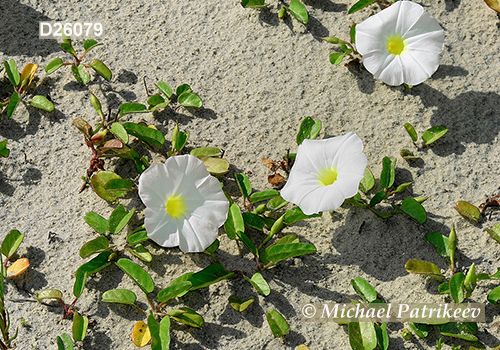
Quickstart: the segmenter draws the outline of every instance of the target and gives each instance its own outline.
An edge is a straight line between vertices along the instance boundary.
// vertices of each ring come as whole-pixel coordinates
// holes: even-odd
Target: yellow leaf
[[[132,333],[132,340],[135,345],[139,347],[143,347],[148,344],[151,339],[151,336],[150,331],[147,325],[142,321],[138,321],[134,326]]]
[[[33,78],[38,67],[38,65],[30,63],[24,67],[24,68],[21,74],[20,80],[21,82],[21,86],[25,87],[24,90],[31,84]]]
[[[500,13],[500,4],[498,0],[484,0],[487,5],[492,9],[499,13]]]
[[[299,345],[296,350],[309,350],[309,347],[303,344],[301,345]]]
[[[26,258],[23,258],[19,259],[7,268],[7,278],[10,279],[18,276],[28,269],[30,265],[29,260]]]

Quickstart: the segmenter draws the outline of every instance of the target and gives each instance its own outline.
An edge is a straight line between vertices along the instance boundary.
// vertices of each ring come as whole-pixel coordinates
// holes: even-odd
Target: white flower
[[[367,159],[363,152],[363,145],[361,139],[355,134],[350,132],[346,135],[320,140],[313,140],[305,139],[298,149],[295,162],[292,168],[287,182],[281,192],[281,196],[286,200],[299,206],[306,215],[316,214],[320,212],[334,210],[340,207],[346,198],[353,197],[358,191],[359,183],[364,176],[364,172],[367,164]]]
[[[363,57],[363,63],[367,70],[377,78],[390,85],[395,86],[404,83],[411,85],[419,84],[431,76],[437,69],[439,65],[439,57],[444,45],[444,33],[437,21],[418,4],[408,1],[397,1],[397,2],[356,26],[356,48]]]
[[[201,252],[213,243],[217,237],[219,227],[223,225],[227,217],[229,203],[223,192],[219,181],[208,173],[202,161],[191,155],[170,157],[162,164],[154,164],[141,174],[139,181],[139,195],[146,206],[145,215],[145,226],[148,236],[159,245],[166,247],[180,246],[182,252]]]

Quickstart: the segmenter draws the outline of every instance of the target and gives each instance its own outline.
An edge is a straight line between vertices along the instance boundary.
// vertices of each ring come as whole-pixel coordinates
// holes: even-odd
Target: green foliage
[[[0,142],[0,157],[8,158],[7,157],[9,156],[10,152],[10,151],[7,147],[7,140],[3,140],[5,141]]]
[[[137,286],[146,294],[151,293],[154,289],[154,283],[151,277],[142,267],[135,263],[127,259],[120,259],[114,263],[124,272],[124,273],[128,275]]]
[[[355,278],[357,279],[353,279],[352,278],[351,283],[357,294],[366,302],[370,303],[374,302],[377,298],[377,293],[373,287],[366,281],[360,277]]]
[[[265,4],[265,0],[242,0],[240,4],[245,8],[266,8],[269,6]]]
[[[348,11],[348,14],[351,14],[360,10],[374,3],[375,3],[376,0],[360,0],[354,4]]]
[[[480,210],[475,206],[465,201],[458,201],[455,207],[454,207],[461,215],[474,222],[478,222],[481,214]]]
[[[61,334],[63,335],[57,337],[57,340],[58,350],[73,350],[73,342],[70,337],[70,336],[65,333]]]
[[[205,323],[203,317],[191,309],[186,307],[181,307],[183,308],[173,310],[166,314],[175,320],[179,322],[187,325],[192,327],[199,328],[203,327]]]
[[[298,145],[302,144],[304,139],[309,139],[313,140],[317,138],[321,130],[322,124],[319,119],[314,120],[310,117],[306,117],[302,122],[298,133],[296,139]]]
[[[22,242],[25,234],[21,234],[18,230],[11,230],[6,236],[3,240],[1,246],[1,253],[8,259],[10,259],[15,253],[18,248]]]
[[[258,292],[264,296],[268,296],[271,292],[270,288],[268,284],[261,274],[257,272],[250,278],[249,279],[246,275],[242,275]]]
[[[88,324],[88,318],[85,316],[80,315],[76,310],[74,314],[73,325],[73,339],[76,341],[80,341],[84,340],[85,337]]]
[[[350,322],[348,326],[349,334],[349,339],[352,350],[374,350],[378,343],[375,328],[373,323],[369,322]]]
[[[228,299],[228,300],[230,304],[236,311],[241,312],[245,311],[255,300],[254,298],[250,298],[242,299],[234,295],[231,295]]]
[[[268,322],[270,328],[272,332],[274,337],[283,337],[288,334],[290,330],[290,326],[284,318],[279,312],[275,310],[270,311],[266,313],[266,318]]]

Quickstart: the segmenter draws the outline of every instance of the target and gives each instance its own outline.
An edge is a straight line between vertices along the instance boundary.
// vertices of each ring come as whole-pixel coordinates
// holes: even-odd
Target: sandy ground
[[[376,5],[352,15],[345,14],[352,3],[311,0],[306,2],[311,22],[306,26],[290,18],[278,21],[276,0],[267,11],[243,9],[237,1],[165,1],[161,0],[99,1],[0,0],[0,62],[13,57],[20,66],[32,61],[44,66],[54,57],[66,57],[54,40],[38,40],[38,21],[99,20],[104,24],[103,45],[88,56],[101,58],[115,73],[110,83],[96,76],[86,88],[75,82],[69,70],[61,70],[48,77],[40,70],[37,93],[50,94],[57,108],[51,115],[21,106],[10,121],[3,115],[0,124],[0,140],[9,139],[10,157],[0,161],[0,217],[3,235],[13,228],[27,234],[18,255],[30,258],[31,268],[24,276],[6,285],[7,305],[15,325],[24,317],[28,326],[19,328],[18,349],[54,349],[56,336],[65,332],[71,334],[71,321],[61,319],[62,307],[36,304],[35,293],[46,288],[58,288],[70,303],[75,271],[82,261],[77,252],[85,242],[98,236],[82,219],[89,210],[108,217],[116,205],[106,203],[89,190],[78,194],[91,154],[71,121],[80,116],[95,124],[99,119],[90,104],[88,90],[99,96],[105,108],[116,109],[121,102],[146,102],[143,76],[151,86],[160,79],[174,86],[187,82],[204,99],[204,109],[193,113],[184,109],[127,117],[131,121],[145,120],[169,135],[175,122],[192,133],[188,147],[213,146],[223,148],[232,172],[247,172],[256,190],[270,189],[261,157],[276,158],[296,148],[295,137],[299,123],[306,115],[323,120],[323,138],[355,131],[364,142],[369,167],[379,175],[383,156],[398,157],[396,183],[415,181],[408,193],[431,198],[425,203],[429,218],[423,226],[401,216],[383,221],[367,211],[345,205],[334,214],[302,222],[285,230],[316,246],[319,253],[287,261],[264,273],[273,290],[265,299],[243,281],[222,282],[186,295],[179,303],[200,312],[207,324],[201,330],[173,324],[171,349],[294,349],[303,342],[313,349],[349,349],[347,329],[334,323],[302,323],[299,305],[308,302],[346,302],[355,295],[349,280],[360,275],[372,284],[383,298],[391,302],[446,301],[437,292],[437,282],[404,272],[404,263],[412,257],[431,261],[446,270],[446,264],[422,237],[433,230],[447,235],[455,223],[459,240],[457,263],[460,271],[475,262],[478,272],[494,273],[499,265],[500,247],[483,229],[493,223],[470,224],[453,209],[455,201],[465,199],[477,205],[496,192],[500,179],[499,159],[500,99],[498,84],[500,36],[498,16],[480,0],[419,1],[444,27],[446,38],[440,67],[431,79],[409,91],[402,87],[393,88],[373,79],[364,69],[349,71],[345,66],[331,66],[327,56],[336,49],[318,38],[334,34],[347,39],[350,22],[359,22],[379,10]],[[80,349],[135,349],[129,338],[134,323],[144,316],[131,308],[102,303],[99,298],[105,290],[122,287],[141,292],[115,267],[92,277],[76,307],[95,321]],[[211,260],[203,254],[183,254],[177,249],[164,249],[147,242],[155,260],[147,264],[159,291],[181,274],[207,267]],[[418,151],[423,160],[409,164],[398,155],[401,148],[415,149],[402,124],[411,122],[419,134],[431,126],[445,125],[450,132],[432,147]],[[255,265],[248,255],[241,259],[233,243],[222,235],[219,259],[226,268],[253,271]],[[400,335],[404,324],[390,323],[391,349],[433,349],[438,333],[433,331],[429,339],[404,342]],[[487,304],[487,322],[480,324],[479,339],[491,347],[500,343],[498,309]],[[280,339],[273,339],[264,314],[274,308],[284,315],[292,328],[283,345]],[[239,314],[226,302],[230,294],[257,299],[246,312]],[[481,282],[470,300],[483,303],[496,282]],[[131,164],[117,161],[105,165],[120,172],[133,174]],[[138,199],[134,197],[119,201],[127,207],[144,208]],[[232,196],[239,196],[234,181],[226,180]],[[146,307],[144,298],[139,296],[139,306]],[[449,343],[469,345],[447,339]]]

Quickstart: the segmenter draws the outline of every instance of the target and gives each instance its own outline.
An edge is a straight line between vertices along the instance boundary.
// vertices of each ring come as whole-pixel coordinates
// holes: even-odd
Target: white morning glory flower
[[[367,70],[372,73],[375,77],[392,86],[396,86],[405,83],[409,85],[416,85],[421,83],[431,76],[438,68],[440,56],[444,46],[444,33],[438,22],[418,4],[410,1],[397,1],[397,2],[356,26],[356,46],[358,51],[363,57],[363,63]]]
[[[367,165],[367,159],[363,152],[363,145],[361,139],[355,134],[350,132],[345,135],[321,140],[313,140],[305,139],[298,149],[295,162],[292,168],[287,182],[281,191],[281,196],[286,200],[299,206],[306,215],[316,214],[320,212],[334,210],[340,207],[346,198],[353,197],[358,191],[359,184],[364,176],[364,172]]]
[[[166,247],[180,246],[182,252],[201,252],[213,243],[217,237],[219,227],[223,225],[227,217],[229,204],[221,188],[220,182],[214,177],[209,174],[203,162],[194,156],[188,155],[169,157],[164,163],[154,164],[140,175],[138,193],[146,206],[144,223],[148,236],[159,245]]]

